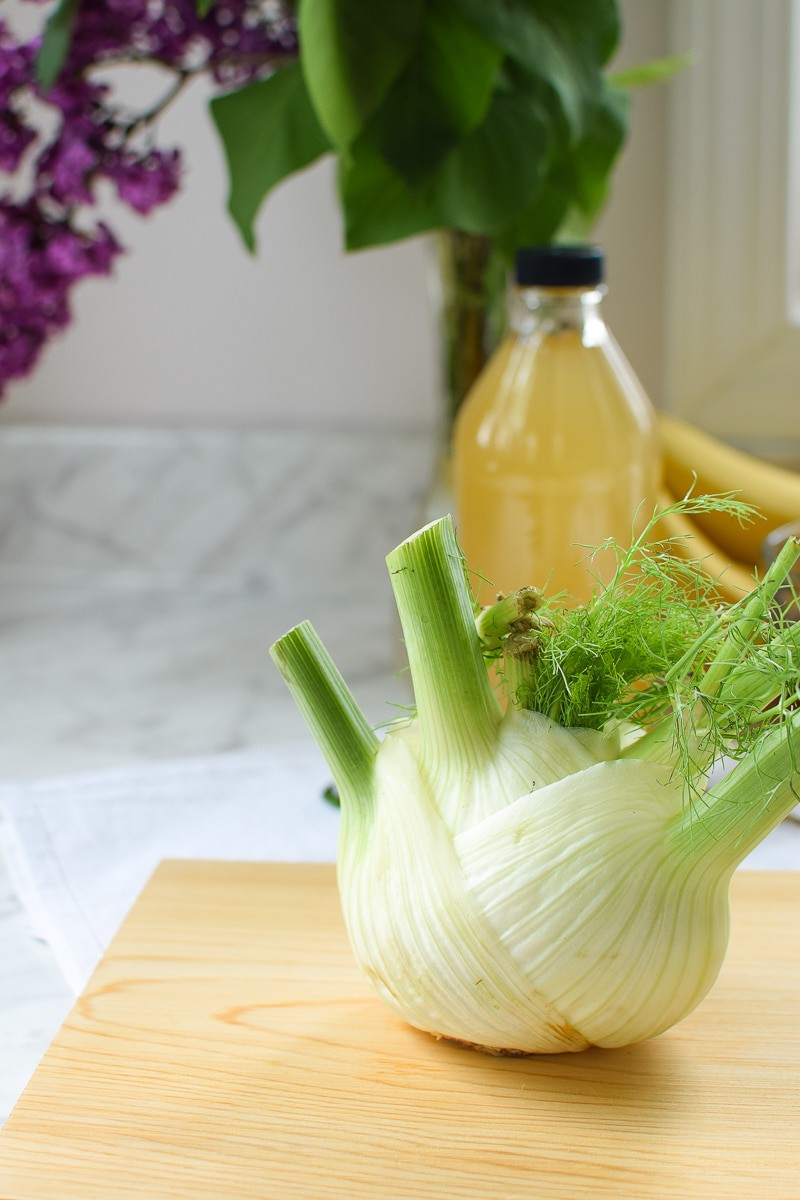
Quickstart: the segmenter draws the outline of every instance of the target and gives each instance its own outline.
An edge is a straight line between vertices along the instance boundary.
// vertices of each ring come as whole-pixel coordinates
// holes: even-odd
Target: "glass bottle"
[[[481,603],[492,603],[498,590],[506,593],[528,584],[545,588],[550,595],[566,590],[576,604],[587,600],[598,576],[607,581],[615,565],[611,550],[588,559],[589,549],[611,536],[625,546],[653,513],[660,479],[660,462],[654,410],[637,378],[602,317],[604,258],[599,247],[554,246],[521,250],[517,255],[509,334],[489,360],[461,408],[454,431],[454,483],[458,533]]]

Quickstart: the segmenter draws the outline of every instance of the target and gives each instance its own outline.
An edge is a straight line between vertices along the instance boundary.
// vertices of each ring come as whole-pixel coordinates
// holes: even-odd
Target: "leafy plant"
[[[572,238],[585,236],[606,199],[611,171],[628,132],[629,87],[667,78],[683,65],[682,59],[664,59],[612,77],[606,69],[620,39],[618,0],[378,0],[368,7],[356,0],[298,0],[298,63],[284,66],[270,78],[212,100],[211,110],[225,148],[230,176],[229,210],[249,251],[256,251],[254,222],[267,195],[283,179],[327,154],[336,157],[345,246],[352,251],[442,229],[440,263],[444,294],[445,377],[451,419],[503,330],[505,269],[518,246],[548,242],[567,231]]]
[[[253,223],[261,203],[278,182],[325,154],[336,156],[346,244],[349,250],[390,242],[436,228],[492,238],[507,256],[519,245],[549,241],[566,222],[588,227],[604,201],[611,169],[628,131],[628,94],[605,70],[621,36],[617,0],[396,0],[364,5],[356,0],[300,0],[298,12],[299,58],[270,77],[212,100],[211,110],[225,147],[230,174],[230,210],[249,249],[255,248]],[[666,69],[655,63],[639,70],[635,83]]]

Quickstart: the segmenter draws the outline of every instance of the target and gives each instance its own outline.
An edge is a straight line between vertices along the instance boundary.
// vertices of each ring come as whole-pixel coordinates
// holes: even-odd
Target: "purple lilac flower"
[[[76,281],[87,276],[109,274],[114,259],[121,249],[110,230],[100,222],[88,233],[79,233],[66,222],[55,222],[36,198],[18,204],[5,200],[0,201],[0,381],[26,375],[35,364],[47,339],[66,326],[70,319],[69,292]]]
[[[148,214],[170,199],[180,187],[180,151],[158,148],[152,142],[152,126],[170,92],[145,113],[130,115],[115,104],[110,79],[115,64],[147,62],[158,64],[173,73],[175,94],[195,75],[206,73],[220,86],[234,87],[268,73],[278,62],[297,55],[296,30],[291,7],[278,0],[219,0],[205,18],[198,17],[194,0],[81,0],[68,57],[53,87],[44,94],[36,79],[36,59],[42,39],[18,41],[0,18],[0,398],[8,381],[30,373],[47,341],[70,322],[70,291],[82,278],[109,274],[122,248],[105,223],[91,216],[102,180],[110,181],[120,199],[137,213]],[[55,120],[55,131],[44,133],[35,120],[43,104]]]
[[[169,200],[178,189],[180,181],[180,157],[177,151],[166,151],[153,150],[143,156],[121,155],[117,164],[109,167],[107,173],[114,180],[119,197],[139,214],[147,214],[159,205]]]
[[[36,132],[24,123],[17,113],[12,110],[0,111],[0,170],[9,173],[16,171],[28,147],[36,137]]]

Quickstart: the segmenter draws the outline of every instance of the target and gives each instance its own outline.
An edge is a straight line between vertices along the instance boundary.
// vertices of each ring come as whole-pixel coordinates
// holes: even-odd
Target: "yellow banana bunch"
[[[735,492],[738,498],[752,505],[764,517],[742,527],[733,516],[719,512],[707,512],[691,517],[678,513],[667,513],[660,522],[660,536],[676,539],[670,544],[673,552],[687,559],[701,562],[704,573],[714,581],[721,598],[729,602],[736,601],[753,588],[756,572],[762,569],[761,548],[767,534],[778,527],[800,519],[800,475],[765,462],[728,446],[693,426],[674,417],[663,414],[659,417],[664,473],[664,491],[661,498],[662,509],[691,490],[694,495],[717,494]]]
[[[669,492],[676,496],[683,496],[692,488],[694,475],[698,479],[692,493],[698,495],[737,492],[739,498],[754,506],[765,518],[742,527],[734,518],[723,513],[710,512],[697,516],[697,524],[712,542],[734,560],[751,565],[761,565],[761,545],[769,532],[785,524],[800,520],[800,474],[770,464],[728,446],[698,429],[676,418],[662,414],[659,421],[664,467],[664,482]]]

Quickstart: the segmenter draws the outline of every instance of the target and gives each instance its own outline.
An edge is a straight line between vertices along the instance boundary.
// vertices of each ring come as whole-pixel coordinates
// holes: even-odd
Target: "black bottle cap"
[[[517,251],[515,263],[515,277],[519,286],[565,287],[598,286],[604,280],[604,252],[599,246],[587,245],[565,245],[555,244],[537,247],[525,247]]]

